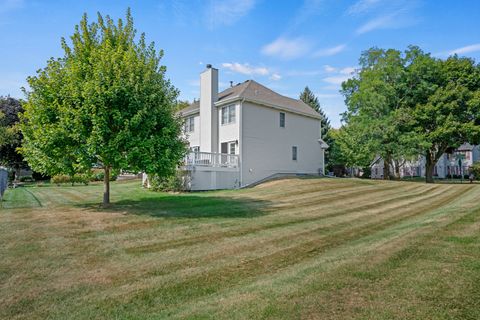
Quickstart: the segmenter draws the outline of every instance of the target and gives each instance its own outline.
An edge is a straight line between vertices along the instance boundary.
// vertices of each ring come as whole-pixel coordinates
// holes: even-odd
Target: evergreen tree
[[[322,138],[329,146],[333,146],[333,137],[328,134],[331,127],[330,122],[324,111],[322,109],[319,100],[309,88],[307,85],[304,90],[300,94],[300,99],[308,105],[317,112],[319,113],[322,118],[321,121],[321,134]],[[331,165],[329,157],[330,153],[329,149],[325,150],[325,162],[326,166]]]

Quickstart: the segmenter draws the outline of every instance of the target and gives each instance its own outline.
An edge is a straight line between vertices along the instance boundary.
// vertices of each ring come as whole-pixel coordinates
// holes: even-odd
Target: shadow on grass
[[[113,203],[107,208],[103,208],[97,204],[82,205],[81,207],[97,211],[114,212],[123,212],[127,214],[142,215],[146,215],[156,217],[171,218],[247,218],[261,216],[267,214],[268,207],[271,207],[271,202],[257,199],[222,196],[222,197],[200,193],[198,194],[160,194],[156,197],[149,196],[133,199],[120,200]]]

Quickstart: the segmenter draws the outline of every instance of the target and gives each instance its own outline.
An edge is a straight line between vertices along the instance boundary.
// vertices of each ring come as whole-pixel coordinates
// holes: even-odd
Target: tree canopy
[[[24,137],[21,152],[34,170],[51,175],[61,173],[72,174],[90,169],[93,164],[101,164],[105,171],[104,205],[109,204],[109,176],[111,170],[142,171],[162,176],[173,174],[187,147],[181,137],[181,121],[175,115],[176,100],[179,93],[165,76],[166,67],[159,64],[164,51],[156,51],[154,43],[147,44],[144,33],[137,38],[132,16],[129,9],[125,21],[120,19],[115,23],[110,17],[99,14],[96,22],[89,23],[85,14],[68,42],[62,38],[63,57],[49,60],[44,68],[28,79],[31,91],[26,92],[27,99],[21,127]]]
[[[434,166],[442,154],[449,148],[455,148],[467,141],[474,143],[479,142],[480,96],[480,68],[473,60],[456,56],[452,56],[445,60],[434,58],[417,47],[411,46],[404,52],[392,49],[387,50],[375,48],[365,51],[360,58],[360,70],[355,76],[342,84],[342,90],[348,109],[343,118],[347,126],[352,128],[345,132],[349,135],[359,135],[358,139],[349,138],[353,141],[359,141],[365,144],[365,150],[372,158],[377,155],[384,159],[384,178],[389,178],[391,165],[397,160],[422,155],[426,158],[426,182],[432,182]]]
[[[23,109],[20,101],[14,98],[8,96],[6,97],[0,97],[0,165],[2,165],[13,168],[17,170],[26,166],[22,156],[18,153],[17,148],[19,149],[22,138],[22,136],[18,128],[19,116]]]

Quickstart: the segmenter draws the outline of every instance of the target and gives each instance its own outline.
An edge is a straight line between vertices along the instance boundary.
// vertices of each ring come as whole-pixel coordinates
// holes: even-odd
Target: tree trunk
[[[109,166],[105,166],[104,169],[104,186],[103,203],[103,207],[108,207],[110,203],[110,168]]]
[[[400,178],[400,166],[398,161],[396,161],[395,166],[395,178],[398,180],[400,180],[401,176]]]
[[[383,179],[386,180],[390,180],[390,166],[391,160],[390,156],[386,156],[384,159],[383,175]]]
[[[19,166],[15,166],[14,169],[13,178],[13,182],[19,181],[20,177],[20,168]]]
[[[425,179],[426,183],[434,183],[433,177],[435,164],[434,163],[431,155],[430,152],[427,152],[426,158],[425,171]]]

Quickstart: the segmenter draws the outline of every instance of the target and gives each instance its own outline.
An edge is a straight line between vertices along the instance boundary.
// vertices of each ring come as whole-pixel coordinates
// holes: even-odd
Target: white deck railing
[[[239,162],[239,156],[230,154],[219,153],[197,152],[191,152],[186,155],[184,162],[186,166],[196,166],[215,167],[219,167],[238,168]]]

